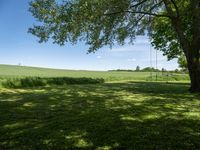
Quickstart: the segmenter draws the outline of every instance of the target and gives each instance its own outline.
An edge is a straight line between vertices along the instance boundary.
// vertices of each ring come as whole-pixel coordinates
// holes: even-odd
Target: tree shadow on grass
[[[59,86],[29,89],[2,90],[0,94],[0,149],[17,149],[21,150],[26,149],[93,149],[173,149],[200,149],[200,113],[199,109],[200,103],[200,96],[187,93],[187,85],[156,83],[106,83],[108,84],[86,85],[77,85]]]

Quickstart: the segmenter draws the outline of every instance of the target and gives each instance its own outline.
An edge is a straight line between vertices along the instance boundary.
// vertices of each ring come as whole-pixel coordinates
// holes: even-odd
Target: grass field
[[[188,85],[179,83],[170,84],[162,83],[129,82],[127,83],[107,83],[95,85],[91,84],[85,85],[74,85],[27,89],[1,89],[0,92],[0,149],[14,149],[18,150],[37,149],[41,150],[54,149],[138,149],[157,149],[178,150],[186,149],[191,150],[196,149],[200,149],[200,96],[191,94],[187,92]]]
[[[163,82],[145,82],[148,77],[148,73],[115,72],[90,72],[84,71],[80,72],[74,71],[55,70],[21,67],[25,72],[19,71],[18,67],[8,66],[0,66],[1,74],[1,78],[20,78],[26,76],[39,76],[39,72],[34,71],[34,69],[41,70],[40,77],[72,77],[83,78],[81,77],[95,78],[99,77],[104,79],[115,76],[118,80],[111,80],[116,82],[111,82],[108,79],[105,83],[95,84],[80,84],[50,85],[37,87],[17,88],[0,88],[0,150],[8,150],[12,149],[17,150],[52,150],[77,149],[86,150],[90,149],[105,150],[113,149],[126,150],[139,150],[143,149],[162,150],[200,150],[200,95],[188,93],[189,83],[173,82],[169,83]],[[117,78],[121,75],[121,79]],[[1,70],[4,67],[4,71]]]
[[[71,77],[80,78],[84,77],[89,78],[103,78],[106,82],[115,81],[128,81],[126,80],[149,81],[150,79],[150,72],[136,72],[108,71],[78,71],[70,70],[50,69],[44,68],[30,67],[18,66],[4,65],[0,65],[0,78],[5,79],[5,78],[22,77],[49,77],[47,78],[56,77]],[[164,75],[163,76],[161,72],[159,73],[158,74],[158,80],[163,81],[168,81],[166,80],[173,81],[188,81],[189,79],[188,75],[186,74],[174,74],[176,73],[170,74],[164,73]],[[153,73],[153,80],[155,80],[156,73]]]
[[[137,72],[133,74],[134,73],[128,72],[120,72],[111,71],[113,72],[106,71],[80,71],[69,70],[53,69],[44,68],[30,67],[18,66],[4,65],[0,65],[0,76],[5,77],[19,77],[28,76],[47,77],[76,77],[80,78],[82,77],[99,78],[103,78],[107,80],[107,81],[118,80],[129,80],[133,79],[138,80],[143,80],[150,75],[148,74],[150,73],[141,72]]]

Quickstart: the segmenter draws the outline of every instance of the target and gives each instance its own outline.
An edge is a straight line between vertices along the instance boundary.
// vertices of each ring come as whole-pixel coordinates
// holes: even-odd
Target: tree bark
[[[188,69],[191,83],[189,91],[194,93],[195,92],[200,92],[200,65],[199,58],[195,58],[197,57],[194,55],[189,55],[187,59],[188,61]]]
[[[184,44],[181,44],[183,49],[184,49],[184,53],[186,57],[187,61],[187,67],[189,72],[190,82],[190,87],[189,91],[193,93],[197,92],[200,93],[200,37],[198,41],[192,41],[191,44],[188,44],[186,40]],[[200,36],[199,34],[198,36]],[[197,37],[196,39],[198,39]]]
[[[170,4],[170,1],[168,0],[163,0],[165,4],[167,12],[171,17],[172,24],[177,34],[178,39],[182,48],[183,48],[185,56],[186,56],[187,60],[187,64],[190,78],[191,82],[190,92],[199,92],[200,94],[200,4],[199,0],[193,0],[190,2],[191,6],[192,13],[191,18],[192,16],[192,32],[191,30],[192,35],[192,39],[191,41],[186,37],[184,33],[185,33],[184,27],[182,25],[182,18],[179,13],[178,7],[176,7],[176,4],[174,0],[173,3],[176,8],[176,11],[173,10]]]
[[[193,92],[200,92],[200,1],[198,0],[193,0],[191,1],[192,17],[192,40],[190,43],[190,48],[188,52],[188,67],[191,83],[190,91]]]
[[[198,92],[200,93],[200,30],[199,32],[200,28],[195,26],[193,34],[193,38],[191,42],[190,43],[184,35],[184,31],[181,28],[181,22],[179,19],[173,20],[172,18],[172,22],[174,26],[177,33],[180,44],[184,51],[184,53],[187,59],[187,65],[189,73],[191,84],[191,86],[189,90],[191,92]],[[197,34],[198,32],[199,34]]]

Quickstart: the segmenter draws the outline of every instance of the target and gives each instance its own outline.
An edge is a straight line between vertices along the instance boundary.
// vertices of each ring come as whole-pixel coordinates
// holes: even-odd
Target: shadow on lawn
[[[43,150],[48,149],[130,149],[184,149],[200,149],[200,114],[199,109],[200,104],[199,100],[200,96],[187,94],[187,85],[175,84],[153,83],[115,83],[111,84],[83,85],[75,85],[56,87],[52,87],[18,90],[12,90],[1,91],[0,96],[0,149],[17,149],[21,150],[26,149],[39,149]]]

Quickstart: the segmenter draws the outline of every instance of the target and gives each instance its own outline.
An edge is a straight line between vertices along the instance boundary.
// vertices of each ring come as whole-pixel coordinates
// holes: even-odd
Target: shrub
[[[47,80],[48,84],[62,85],[67,84],[92,84],[103,83],[104,81],[104,79],[96,78],[98,79],[88,78],[76,78],[65,77],[61,78],[48,78]]]
[[[69,77],[53,78],[49,78],[31,77],[28,77],[24,78],[15,78],[5,79],[7,80],[3,81],[2,86],[8,88],[23,88],[34,87],[50,85],[58,85],[75,84],[94,84],[103,83],[104,81],[104,79],[99,78],[95,79],[91,78],[75,78]]]

